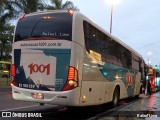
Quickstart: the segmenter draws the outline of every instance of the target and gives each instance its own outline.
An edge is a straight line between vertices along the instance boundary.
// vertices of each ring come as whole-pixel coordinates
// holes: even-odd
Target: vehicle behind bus
[[[156,70],[155,67],[149,67],[148,75],[148,79],[151,85],[151,87],[150,87],[152,92],[155,92],[160,90],[160,72],[157,68]]]
[[[5,78],[9,78],[10,76],[10,67],[11,63],[9,62],[4,61],[0,61],[0,79]]]
[[[10,70],[11,62],[4,61],[0,61],[0,87],[9,86],[10,82]]]

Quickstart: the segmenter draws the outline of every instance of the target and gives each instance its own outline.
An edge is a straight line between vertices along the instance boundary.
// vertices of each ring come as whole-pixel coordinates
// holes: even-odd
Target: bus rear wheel
[[[113,94],[112,103],[113,108],[114,107],[118,106],[119,98],[119,91],[117,87],[116,87]]]

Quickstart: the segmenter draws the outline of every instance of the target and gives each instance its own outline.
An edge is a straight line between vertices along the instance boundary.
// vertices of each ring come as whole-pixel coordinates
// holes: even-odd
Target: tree
[[[48,7],[46,7],[47,9],[52,10],[63,10],[61,9],[66,10],[72,9],[78,11],[80,10],[75,6],[74,5],[72,2],[68,1],[66,1],[63,5],[62,0],[49,0],[51,1],[51,5],[48,5]]]
[[[11,26],[8,24],[10,19],[13,17],[13,9],[14,9],[9,2],[9,0],[1,0],[0,3],[0,60],[5,60],[11,58],[11,46],[13,38],[13,32],[14,26]]]
[[[62,0],[48,0],[52,3],[51,4],[47,4],[46,1],[42,0],[1,0],[0,3],[0,26],[1,26],[5,23],[9,21],[11,19],[16,18],[23,14],[27,14],[29,13],[38,11],[46,9],[51,10],[55,10],[59,9],[58,10],[62,9],[66,10],[71,9],[79,11],[79,9],[75,6],[74,5],[72,2],[68,1],[66,1],[63,5]]]
[[[46,3],[46,1],[42,0],[0,0],[0,60],[4,60],[8,58],[9,57],[11,52],[11,48],[13,33],[14,26],[10,26],[9,23],[10,20],[16,18],[18,18],[20,15],[38,11],[46,9],[53,10],[58,10],[62,9],[66,10],[71,9],[79,11],[79,9],[73,5],[73,3],[69,1],[66,1],[63,5],[62,0],[49,0],[51,1],[51,5]]]
[[[22,14],[26,14],[32,12],[36,12],[38,10],[42,10],[44,7],[43,0],[1,0],[0,3],[0,60],[5,60],[9,58],[11,54],[11,46],[13,38],[13,32],[14,26],[10,26],[9,24],[9,21],[12,19],[17,18]]]
[[[43,10],[45,5],[45,4],[44,0],[10,0],[10,3],[13,8],[14,8],[14,13],[15,11],[14,16],[16,17],[20,15],[21,14],[27,14],[33,12],[37,12],[39,10]]]
[[[8,23],[11,18],[12,18],[14,13],[13,12],[13,8],[8,1],[9,0],[3,0],[1,1],[0,2],[0,32],[4,31],[3,30],[3,26],[7,23]]]
[[[0,60],[7,60],[11,59],[11,51],[12,49],[11,48],[13,37],[14,26],[7,25],[3,26],[4,28],[4,29],[0,34]]]

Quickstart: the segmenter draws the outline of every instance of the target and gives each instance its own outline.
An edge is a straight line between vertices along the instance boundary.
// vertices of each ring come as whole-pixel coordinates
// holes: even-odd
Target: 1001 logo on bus
[[[126,76],[126,88],[128,88],[128,86],[132,86],[133,88],[134,84],[134,80],[135,78],[134,74],[130,73],[127,73]]]
[[[33,63],[28,66],[28,67],[30,70],[30,74],[37,73],[37,72],[44,73],[45,71],[46,75],[49,75],[50,73],[50,64],[45,65],[41,64],[42,65],[34,64]]]

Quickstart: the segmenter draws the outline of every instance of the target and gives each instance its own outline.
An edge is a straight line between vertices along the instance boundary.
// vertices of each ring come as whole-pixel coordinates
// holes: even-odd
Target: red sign
[[[41,65],[33,64],[33,63],[28,66],[28,67],[30,70],[30,74],[37,73],[38,72],[42,73],[46,72],[46,75],[49,75],[50,73],[50,64],[46,65],[46,66],[42,64]]]
[[[134,84],[134,78],[135,80],[134,74],[130,73],[127,73],[126,76],[126,86],[128,89],[128,86],[133,86]]]

